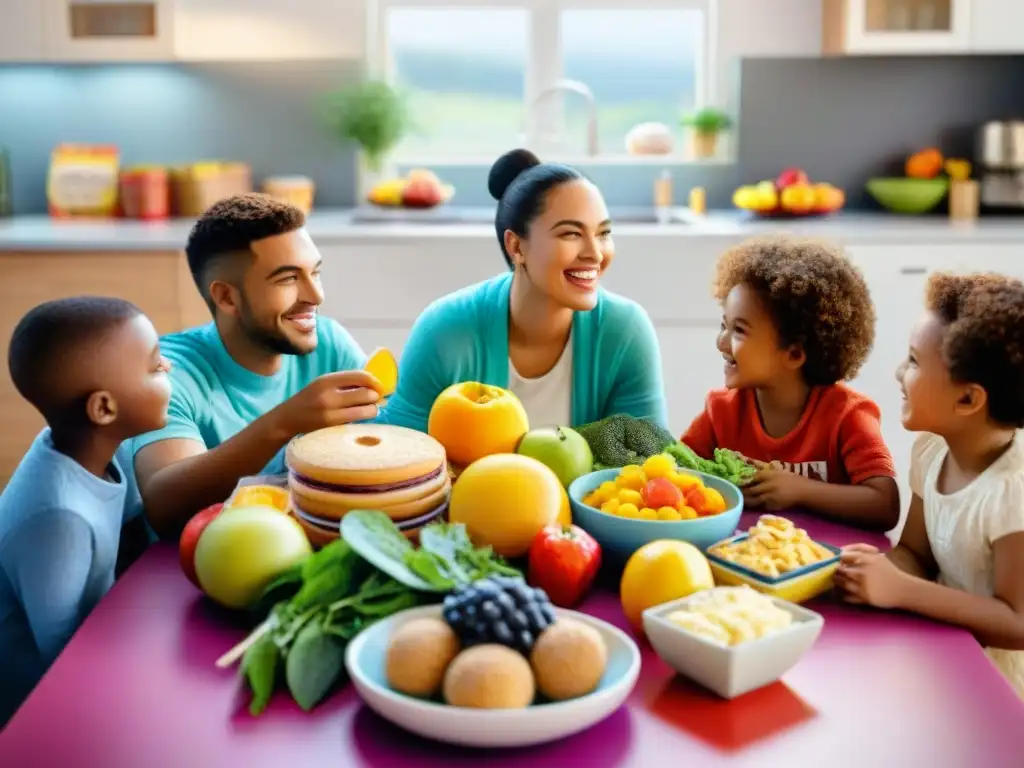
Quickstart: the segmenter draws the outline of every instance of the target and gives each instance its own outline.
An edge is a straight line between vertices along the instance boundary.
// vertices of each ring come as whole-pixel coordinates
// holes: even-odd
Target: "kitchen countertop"
[[[629,222],[615,226],[615,235],[630,237],[737,238],[770,233],[789,232],[835,239],[846,243],[973,244],[980,243],[1024,243],[1024,217],[982,218],[975,222],[953,222],[942,216],[909,217],[876,213],[849,212],[823,218],[759,220],[734,212],[713,212],[690,223],[665,224]],[[0,221],[0,251],[148,251],[182,250],[194,220],[182,219],[165,222],[54,220],[44,215],[16,217]],[[484,216],[477,216],[472,223],[449,221],[354,221],[353,209],[327,209],[311,213],[307,227],[313,238],[321,242],[347,242],[441,238],[495,238],[494,228]]]

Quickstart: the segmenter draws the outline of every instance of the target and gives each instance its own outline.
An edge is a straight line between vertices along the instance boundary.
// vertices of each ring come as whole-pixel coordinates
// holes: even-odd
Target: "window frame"
[[[717,103],[715,42],[717,38],[718,13],[717,0],[368,0],[365,68],[368,76],[392,80],[385,17],[390,8],[424,8],[523,9],[530,13],[528,50],[524,88],[524,100],[526,147],[536,146],[538,126],[550,125],[558,119],[559,99],[549,99],[543,109],[549,110],[543,119],[537,121],[535,100],[540,91],[563,77],[563,59],[561,48],[559,17],[562,10],[697,10],[702,12],[703,25],[696,65],[695,104],[699,108]],[[489,165],[494,157],[480,157],[445,152],[435,156],[423,157],[416,155],[389,159],[388,166],[431,165],[464,166]],[[656,163],[664,165],[667,159],[663,156],[648,158],[603,152],[593,157],[559,157],[550,159],[579,164],[610,165]],[[684,164],[686,160],[676,157],[671,159],[671,164]]]

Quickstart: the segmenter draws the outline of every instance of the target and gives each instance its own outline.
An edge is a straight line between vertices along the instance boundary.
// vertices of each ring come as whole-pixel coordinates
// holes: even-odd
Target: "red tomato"
[[[642,491],[645,506],[654,509],[665,507],[676,508],[683,498],[683,494],[678,487],[666,478],[653,478],[647,482]]]
[[[702,487],[700,486],[693,486],[688,488],[685,494],[686,504],[696,511],[698,515],[704,515],[707,506]]]

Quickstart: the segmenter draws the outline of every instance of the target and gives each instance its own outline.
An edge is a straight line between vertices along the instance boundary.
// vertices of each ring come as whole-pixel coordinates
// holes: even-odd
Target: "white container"
[[[657,655],[679,673],[695,681],[724,698],[731,699],[774,682],[791,669],[812,646],[820,634],[824,621],[821,615],[799,605],[777,598],[771,598],[775,604],[792,615],[793,623],[789,626],[758,639],[733,646],[722,646],[691,633],[668,620],[667,616],[679,609],[685,609],[694,595],[647,609],[643,614],[644,630]]]

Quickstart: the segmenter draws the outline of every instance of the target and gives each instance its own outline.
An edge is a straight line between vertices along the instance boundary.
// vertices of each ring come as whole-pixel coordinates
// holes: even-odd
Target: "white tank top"
[[[551,370],[538,378],[523,378],[509,359],[509,388],[521,401],[528,415],[530,429],[545,426],[571,426],[572,406],[572,338],[571,334],[559,359]]]

